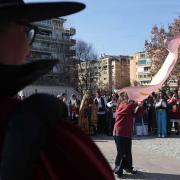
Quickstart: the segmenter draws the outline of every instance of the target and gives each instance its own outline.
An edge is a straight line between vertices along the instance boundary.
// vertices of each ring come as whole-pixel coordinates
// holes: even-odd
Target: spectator
[[[69,102],[69,108],[70,114],[70,118],[73,123],[77,125],[78,123],[79,115],[80,101],[75,94],[72,94],[71,98]]]
[[[97,127],[97,133],[102,135],[107,134],[107,126],[106,111],[106,104],[107,104],[105,99],[101,94],[100,90],[97,90],[96,92],[96,96],[94,100],[95,103],[97,108],[97,114],[98,118]]]
[[[96,134],[97,128],[97,109],[90,92],[88,91],[83,97],[82,101],[81,101],[79,117],[79,125],[87,134],[92,135]]]
[[[113,130],[115,121],[116,113],[117,102],[118,96],[117,94],[113,93],[111,99],[112,100],[107,103],[107,108],[108,114],[107,112],[108,117],[107,119],[108,121],[107,120],[108,124],[108,135],[112,136],[113,134]]]
[[[166,137],[167,133],[167,116],[166,112],[167,104],[165,99],[162,93],[160,92],[158,96],[157,97],[156,104],[155,104],[157,115],[157,129],[158,137],[164,137],[162,138]]]

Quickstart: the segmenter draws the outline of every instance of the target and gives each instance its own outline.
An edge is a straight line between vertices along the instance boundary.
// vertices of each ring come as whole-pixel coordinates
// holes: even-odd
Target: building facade
[[[39,79],[36,83],[36,84],[55,85],[64,85],[62,84],[68,85],[73,81],[72,77],[73,77],[75,63],[74,65],[74,58],[76,54],[75,48],[76,42],[76,40],[72,38],[74,34],[75,36],[76,31],[73,27],[68,29],[64,28],[64,24],[66,20],[61,18],[56,18],[52,19],[34,23],[38,26],[38,30],[39,29],[34,42],[32,46],[32,56],[29,61],[40,59],[57,59],[60,61],[59,62],[54,68],[51,72]]]
[[[130,63],[130,56],[122,56],[124,55],[116,56],[105,55],[100,58],[99,68],[99,73],[98,86],[103,89],[111,90],[115,89],[119,89],[130,85]]]
[[[119,89],[123,87],[131,85],[130,84],[130,75],[129,77],[130,69],[130,56],[121,56],[123,55],[117,56],[104,55],[97,61],[91,61],[83,62],[78,66],[79,78],[81,84],[84,84],[84,86],[87,90],[85,82],[90,83],[89,89],[96,90],[94,89],[99,88],[106,91],[111,91],[114,89]],[[83,82],[84,77],[87,78],[88,76],[89,80]]]
[[[138,85],[136,84],[142,85],[146,85],[150,83],[152,78],[151,71],[151,61],[147,56],[145,52],[139,52],[135,54],[134,54],[130,61],[130,79],[131,85]]]

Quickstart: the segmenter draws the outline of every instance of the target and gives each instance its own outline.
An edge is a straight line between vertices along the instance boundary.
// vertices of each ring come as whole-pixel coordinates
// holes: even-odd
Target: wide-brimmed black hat
[[[21,0],[0,0],[0,22],[12,21],[16,21],[21,20],[29,22],[39,21],[56,17],[60,17],[72,14],[77,12],[85,8],[85,6],[83,3],[75,2],[53,2],[33,3],[25,3]]]

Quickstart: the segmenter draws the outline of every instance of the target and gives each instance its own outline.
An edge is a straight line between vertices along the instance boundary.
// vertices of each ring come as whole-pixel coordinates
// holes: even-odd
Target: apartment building
[[[81,84],[85,82],[82,81],[82,76],[87,77],[89,77],[89,82],[91,83],[91,87],[93,87],[93,89],[99,88],[108,91],[110,91],[114,89],[118,89],[127,86],[129,86],[130,82],[130,75],[129,77],[130,69],[129,71],[130,63],[130,57],[128,56],[121,56],[123,55],[117,56],[104,55],[97,61],[93,61],[81,62],[81,65],[78,66],[79,76],[79,78],[81,82]]]
[[[113,90],[114,89],[118,89],[127,86],[129,86],[130,82],[130,75],[129,77],[130,69],[130,56],[122,56],[124,55],[116,56],[105,55],[101,57],[99,67],[99,73],[98,86],[103,89]]]
[[[136,84],[142,85],[146,85],[150,83],[152,78],[150,70],[151,68],[151,61],[147,56],[145,52],[139,52],[135,54],[134,54],[130,61],[130,79],[131,85],[138,85]]]
[[[62,18],[56,18],[35,23],[38,27],[39,30],[37,34],[34,42],[32,46],[32,56],[29,60],[46,59],[57,59],[60,61],[59,62],[50,73],[40,78],[35,84],[56,85],[64,85],[62,84],[68,85],[73,81],[74,65],[75,67],[74,61],[74,57],[76,54],[75,48],[76,40],[72,38],[74,34],[75,36],[76,30],[73,28],[65,29],[64,24],[66,20]]]

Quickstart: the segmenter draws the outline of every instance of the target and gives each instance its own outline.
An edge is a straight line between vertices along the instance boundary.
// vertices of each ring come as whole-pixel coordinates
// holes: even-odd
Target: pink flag
[[[178,57],[178,48],[180,44],[180,36],[179,36],[172,39],[168,42],[168,48],[169,53],[163,64],[161,68],[153,78],[150,84],[151,85],[146,86],[130,87],[126,87],[122,89],[119,90],[118,93],[125,92],[128,94],[129,98],[134,100],[137,101],[141,101],[145,99],[153,92],[155,92],[162,87],[163,83],[166,81],[174,67],[177,61]]]

